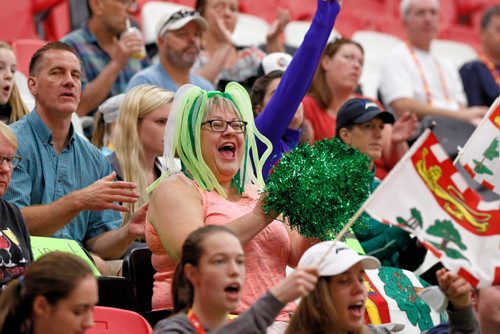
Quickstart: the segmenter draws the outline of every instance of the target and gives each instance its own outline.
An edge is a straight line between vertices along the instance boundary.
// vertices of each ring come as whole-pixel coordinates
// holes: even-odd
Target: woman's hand
[[[455,309],[463,309],[467,307],[471,302],[471,298],[472,286],[462,277],[454,273],[450,272],[443,268],[437,271],[436,274],[440,288],[445,294],[449,300],[453,305]]]
[[[277,17],[276,19],[270,26],[266,36],[268,41],[271,40],[277,39],[284,30],[287,24],[289,23],[290,19],[290,15],[288,10],[279,8],[277,11]]]
[[[298,298],[305,297],[314,289],[318,279],[319,273],[318,268],[314,267],[307,267],[305,268],[299,268],[290,274],[277,285],[270,289],[270,293],[283,304],[290,302]]]
[[[268,214],[265,213],[264,209],[264,205],[266,200],[267,194],[266,192],[263,192],[260,197],[255,206],[252,212],[252,214],[256,217],[259,222],[265,222],[266,225],[270,223],[276,219],[279,215],[279,213],[274,211],[273,211]]]
[[[224,23],[222,16],[217,14],[215,18],[216,23],[213,30],[213,34],[214,38],[219,45],[230,44],[232,45],[232,32],[228,29]]]
[[[397,144],[403,142],[407,142],[411,138],[415,131],[417,127],[418,118],[413,114],[406,110],[403,114],[393,125],[391,139],[392,143]]]

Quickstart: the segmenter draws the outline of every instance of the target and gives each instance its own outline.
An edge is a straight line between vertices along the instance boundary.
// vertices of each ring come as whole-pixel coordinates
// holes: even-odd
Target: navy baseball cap
[[[341,106],[336,119],[336,135],[338,135],[340,129],[351,124],[361,124],[369,121],[376,117],[380,117],[384,123],[388,123],[391,124],[395,122],[394,116],[390,113],[386,111],[382,111],[376,103],[368,99],[360,98],[355,98],[349,100]]]

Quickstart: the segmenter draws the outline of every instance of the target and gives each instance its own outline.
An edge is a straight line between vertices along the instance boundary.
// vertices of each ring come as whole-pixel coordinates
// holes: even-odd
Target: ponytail
[[[172,287],[173,305],[174,309],[174,313],[183,312],[187,312],[188,309],[191,308],[194,301],[194,289],[191,283],[187,279],[184,273],[184,264],[178,263],[176,267],[173,279]]]
[[[2,293],[0,300],[0,334],[8,334],[27,333],[30,324],[31,312],[31,307],[25,307],[32,303],[26,303],[24,296],[22,295],[24,275],[21,277],[10,282]]]

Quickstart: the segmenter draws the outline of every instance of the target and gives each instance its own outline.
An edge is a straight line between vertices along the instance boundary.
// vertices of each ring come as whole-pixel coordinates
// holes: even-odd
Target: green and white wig
[[[164,168],[162,178],[182,171],[187,176],[195,181],[199,186],[208,191],[216,190],[223,198],[227,196],[213,173],[204,160],[202,155],[201,144],[201,123],[207,119],[206,114],[216,106],[232,110],[240,120],[247,122],[245,137],[245,153],[238,172],[233,178],[232,185],[241,195],[245,190],[245,185],[253,185],[259,189],[263,189],[264,185],[262,174],[262,165],[271,153],[272,146],[271,142],[259,132],[255,126],[250,98],[245,88],[235,82],[230,82],[224,92],[212,91],[206,91],[196,86],[188,84],[180,87],[175,95],[168,121],[165,129],[164,142]],[[268,147],[259,160],[256,138]],[[181,159],[181,169],[175,159],[176,155]]]

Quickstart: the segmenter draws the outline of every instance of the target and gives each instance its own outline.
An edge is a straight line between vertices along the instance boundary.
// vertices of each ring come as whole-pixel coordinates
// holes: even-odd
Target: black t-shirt
[[[30,242],[29,234],[20,211],[17,207],[9,203],[0,198],[0,292],[7,282],[17,277],[23,273],[25,268],[32,262],[33,258]]]

